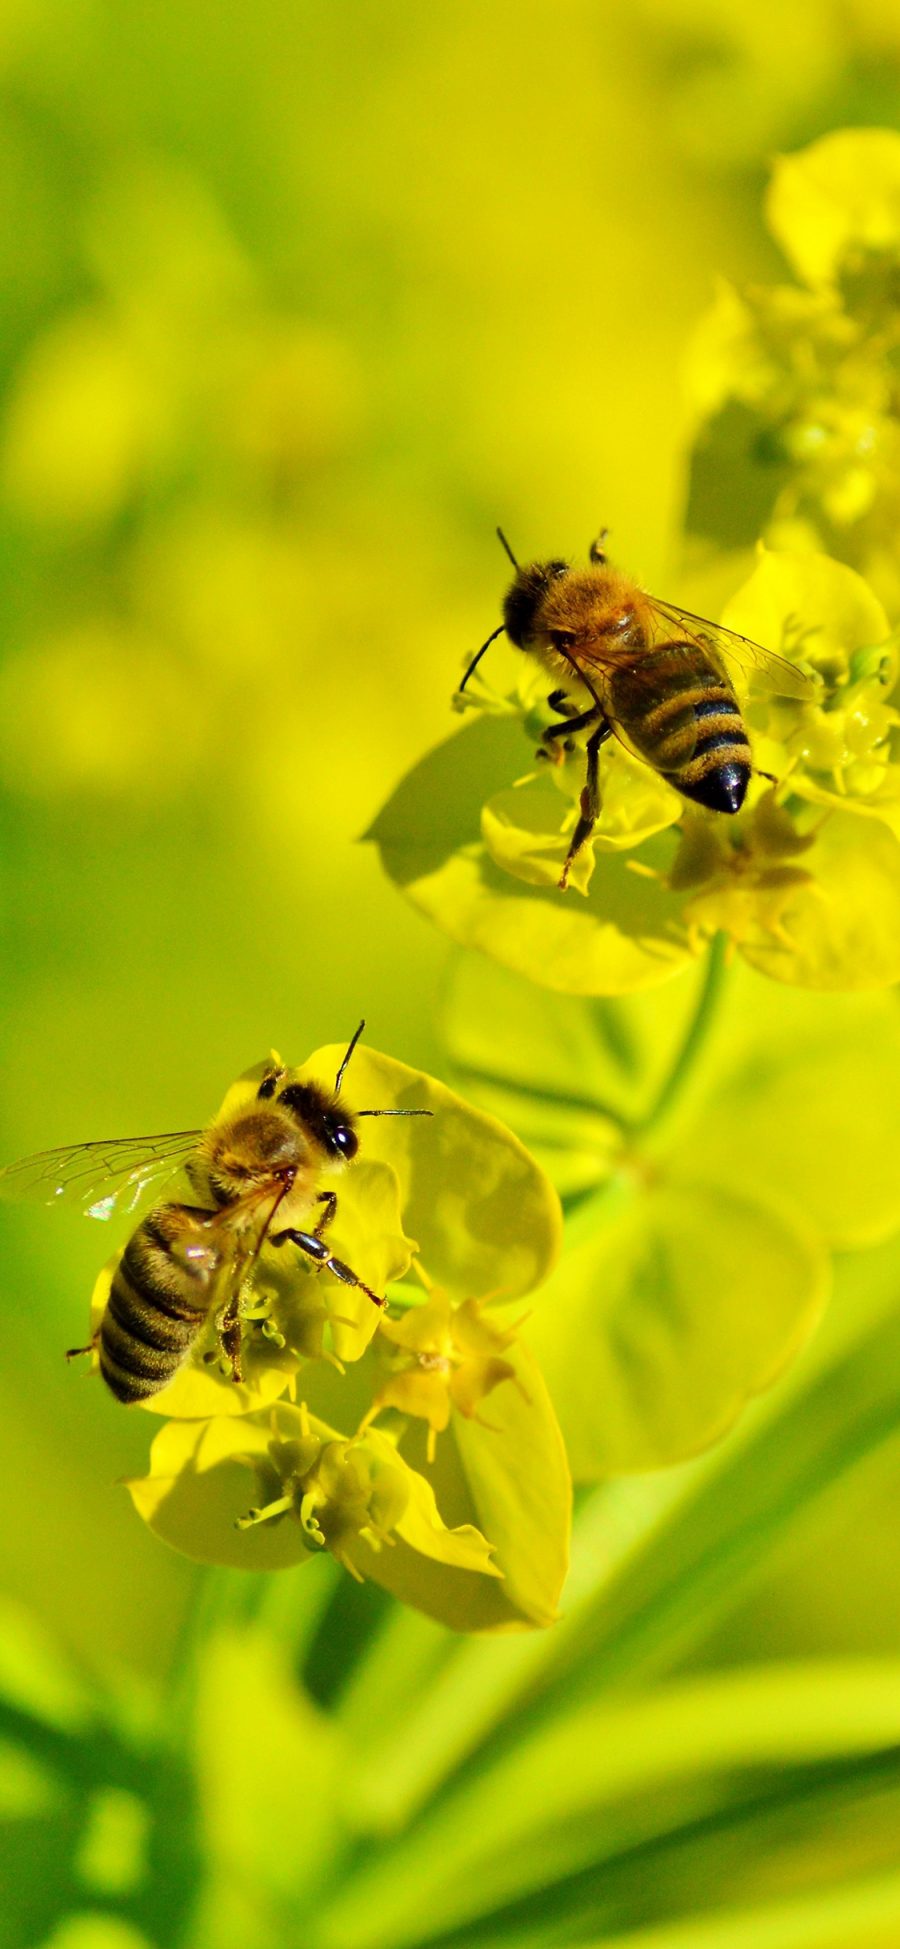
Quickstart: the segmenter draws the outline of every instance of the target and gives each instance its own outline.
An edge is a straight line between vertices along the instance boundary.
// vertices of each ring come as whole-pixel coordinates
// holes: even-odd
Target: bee
[[[90,1217],[107,1218],[117,1209],[132,1211],[150,1185],[183,1172],[193,1201],[156,1203],[132,1234],[113,1273],[108,1300],[90,1345],[70,1350],[66,1358],[97,1351],[101,1375],[116,1398],[126,1404],[146,1400],[173,1380],[213,1314],[219,1349],[236,1384],[242,1380],[240,1297],[263,1247],[293,1245],[347,1286],[359,1288],[380,1309],[387,1302],[330,1250],[324,1236],[337,1211],[337,1193],[318,1189],[323,1171],[351,1163],[359,1147],[357,1124],[362,1117],[430,1115],[419,1109],[352,1110],[339,1099],[344,1073],[365,1025],[361,1021],[340,1064],[332,1091],[314,1081],[289,1080],[289,1072],[275,1061],[259,1083],[254,1101],[202,1129],[146,1138],[91,1142],[33,1156],[0,1169],[0,1197],[76,1202]],[[323,1208],[309,1229],[316,1204]]]
[[[761,676],[769,692],[808,701],[816,695],[814,683],[789,663],[746,638],[649,595],[609,563],[603,547],[607,530],[590,546],[588,568],[576,569],[563,559],[519,565],[501,529],[496,531],[516,573],[503,601],[503,621],[471,660],[459,687],[461,693],[489,645],[504,632],[515,646],[534,655],[557,685],[546,701],[564,720],[544,733],[540,756],[558,756],[554,742],[586,731],[586,775],[577,823],[558,884],[565,890],[573,861],[589,837],[599,814],[599,748],[611,733],[687,798],[720,813],[736,814],[744,801],[752,769],[750,745],[729,664],[748,675]]]

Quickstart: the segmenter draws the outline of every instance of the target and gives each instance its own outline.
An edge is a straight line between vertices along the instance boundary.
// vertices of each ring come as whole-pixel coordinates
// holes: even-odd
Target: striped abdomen
[[[109,1298],[100,1323],[97,1343],[101,1373],[114,1395],[126,1404],[143,1400],[166,1386],[178,1371],[207,1319],[217,1294],[217,1276],[222,1267],[222,1243],[209,1228],[209,1213],[172,1203],[158,1207],[148,1215],[130,1238],[112,1278]]]
[[[736,694],[727,676],[691,642],[674,641],[644,652],[631,668],[621,666],[608,674],[607,687],[611,711],[640,755],[688,797],[716,811],[736,813],[743,802],[751,772],[751,753]]]

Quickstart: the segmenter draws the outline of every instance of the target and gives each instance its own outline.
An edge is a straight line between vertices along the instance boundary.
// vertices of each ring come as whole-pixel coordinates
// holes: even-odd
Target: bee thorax
[[[224,1125],[210,1129],[201,1144],[191,1174],[197,1190],[207,1190],[216,1205],[221,1207],[235,1202],[256,1188],[280,1182],[289,1190],[297,1175],[312,1164],[312,1148],[306,1135],[290,1118],[274,1107],[270,1109],[254,1108]]]

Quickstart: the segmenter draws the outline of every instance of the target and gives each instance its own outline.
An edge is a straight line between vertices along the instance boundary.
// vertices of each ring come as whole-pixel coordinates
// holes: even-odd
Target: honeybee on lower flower
[[[213,1315],[218,1344],[236,1383],[242,1379],[240,1298],[263,1246],[294,1246],[344,1284],[360,1289],[379,1308],[387,1303],[343,1261],[332,1254],[323,1235],[337,1212],[337,1193],[319,1188],[323,1173],[351,1163],[359,1147],[357,1124],[362,1117],[430,1115],[428,1110],[394,1108],[353,1111],[339,1098],[344,1074],[365,1024],[361,1021],[339,1066],[333,1090],[313,1081],[289,1080],[289,1072],[274,1060],[249,1104],[201,1129],[145,1138],[90,1142],[38,1154],[0,1169],[0,1198],[76,1203],[89,1215],[106,1219],[115,1209],[133,1210],[151,1184],[185,1173],[192,1202],[166,1201],[156,1204],[132,1233],[113,1275],[108,1300],[90,1345],[70,1354],[97,1352],[102,1376],[115,1397],[126,1404],[145,1400],[169,1384]]]
[[[772,694],[812,701],[817,694],[815,684],[793,665],[750,640],[651,596],[609,563],[603,547],[606,529],[589,550],[589,566],[578,570],[562,559],[519,565],[501,529],[496,530],[516,573],[503,602],[503,621],[469,662],[459,688],[461,693],[489,645],[504,631],[513,644],[535,656],[556,684],[547,701],[564,719],[543,734],[541,756],[556,755],[555,741],[586,731],[586,772],[578,819],[558,885],[565,890],[573,861],[589,837],[599,816],[599,747],[611,733],[686,797],[720,813],[735,814],[743,803],[752,770],[750,744],[728,665],[760,678]]]

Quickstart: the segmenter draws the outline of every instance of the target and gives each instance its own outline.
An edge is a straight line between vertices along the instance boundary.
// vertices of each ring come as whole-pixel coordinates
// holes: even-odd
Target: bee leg
[[[571,717],[577,714],[577,707],[569,696],[565,688],[560,687],[548,694],[546,701],[549,707],[555,712],[565,717]]]
[[[69,1349],[65,1351],[65,1358],[67,1362],[75,1358],[91,1354],[96,1350],[99,1339],[99,1330],[92,1335],[91,1341],[86,1346]]]
[[[333,1222],[337,1209],[337,1195],[333,1192],[320,1192],[317,1200],[324,1208],[317,1221],[313,1234],[316,1238],[321,1239],[325,1231]]]
[[[360,1288],[380,1310],[388,1304],[385,1298],[378,1295],[363,1282],[346,1263],[331,1254],[327,1245],[316,1231],[308,1232],[290,1228],[269,1237],[269,1244],[276,1247],[286,1243],[293,1243],[303,1252],[329,1270],[342,1283]]]
[[[560,724],[549,726],[543,733],[541,743],[536,750],[536,757],[560,762],[557,752],[552,746],[552,741],[559,739],[568,740],[575,733],[596,722],[598,714],[596,705],[575,714],[566,716]]]
[[[231,1367],[231,1376],[235,1384],[240,1384],[243,1379],[241,1359],[242,1335],[242,1328],[240,1319],[234,1301],[230,1301],[216,1316],[216,1331],[221,1354]]]
[[[587,768],[585,785],[581,793],[580,814],[558,884],[561,891],[567,888],[570,869],[574,860],[594,828],[600,810],[599,781],[599,746],[611,735],[611,727],[604,717],[593,732],[586,745]]]
[[[568,736],[596,722],[598,717],[598,710],[595,704],[573,715],[567,715],[563,722],[557,725],[549,726],[542,736],[544,742]],[[601,721],[605,724],[605,719]]]

